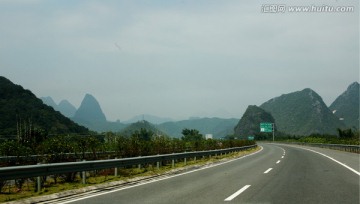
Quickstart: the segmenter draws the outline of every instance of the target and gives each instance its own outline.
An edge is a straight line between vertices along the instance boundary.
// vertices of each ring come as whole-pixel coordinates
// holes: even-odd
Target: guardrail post
[[[86,184],[86,172],[84,171],[82,171],[82,184]],[[83,160],[84,163],[86,160]]]
[[[194,156],[194,162],[196,162],[196,156]]]
[[[156,162],[157,168],[158,171],[160,168],[160,161],[158,161]],[[157,154],[158,157],[160,154]]]
[[[184,164],[186,167],[187,163],[187,158],[185,156],[184,160]]]
[[[172,162],[172,168],[176,167],[175,166],[175,159],[173,157]]]
[[[37,178],[37,192],[40,192],[41,190],[41,178],[39,175]],[[40,165],[42,163],[37,163],[37,165]]]
[[[115,167],[114,170],[114,176],[117,177],[118,175],[118,167]],[[117,159],[117,157],[114,158]]]

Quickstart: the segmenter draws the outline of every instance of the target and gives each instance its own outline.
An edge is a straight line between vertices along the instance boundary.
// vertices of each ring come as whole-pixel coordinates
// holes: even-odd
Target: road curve
[[[324,203],[359,203],[359,175],[323,155],[301,148],[293,146],[276,144],[261,144],[263,150],[250,156],[210,168],[185,174],[135,187],[114,190],[110,193],[105,191],[100,195],[88,195],[76,200],[68,201],[67,203],[87,204],[96,203],[179,203],[240,203]],[[342,152],[331,150],[326,150],[331,152],[331,158],[348,159]],[[350,159],[352,165],[356,165],[355,159]],[[351,158],[360,157],[357,155]]]

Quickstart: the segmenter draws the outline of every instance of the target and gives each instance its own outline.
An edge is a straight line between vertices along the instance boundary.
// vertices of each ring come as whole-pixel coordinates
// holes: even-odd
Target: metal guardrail
[[[311,143],[293,142],[285,142],[283,143],[291,144],[295,144],[305,146],[317,147],[331,149],[350,152],[356,153],[360,153],[360,146],[358,145],[349,145],[337,144],[333,144],[315,143]]]
[[[25,178],[29,178],[41,176],[45,176],[73,172],[78,172],[123,167],[134,165],[142,164],[146,164],[158,162],[195,157],[209,156],[212,155],[229,153],[231,152],[244,150],[256,147],[256,143],[255,145],[240,147],[216,150],[205,151],[189,152],[169,154],[150,156],[137,157],[133,158],[128,158],[105,160],[74,162],[58,163],[46,164],[32,165],[22,166],[6,167],[0,168],[0,180],[9,180]]]

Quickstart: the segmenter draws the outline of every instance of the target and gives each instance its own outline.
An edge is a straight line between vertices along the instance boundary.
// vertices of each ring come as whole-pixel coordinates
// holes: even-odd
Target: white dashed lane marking
[[[245,186],[230,196],[223,201],[231,201],[232,200],[243,192],[252,185],[245,185]]]
[[[265,174],[266,174],[272,170],[272,168],[267,169],[264,173]]]

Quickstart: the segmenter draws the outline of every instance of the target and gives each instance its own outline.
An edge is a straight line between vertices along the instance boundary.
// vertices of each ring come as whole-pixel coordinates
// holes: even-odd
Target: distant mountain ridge
[[[337,133],[336,128],[344,128],[345,126],[330,110],[325,104],[320,96],[314,91],[308,88],[304,90],[282,95],[269,100],[261,105],[260,107],[271,114],[275,119],[278,130],[285,133],[293,135],[301,135],[303,136],[313,134],[331,134],[336,135]]]
[[[355,82],[348,86],[347,90],[340,95],[335,100],[329,107],[331,111],[343,121],[348,128],[353,128],[359,130],[359,82]]]
[[[71,133],[86,134],[90,133],[88,129],[75,123],[55,110],[51,107],[43,103],[43,101],[35,96],[31,91],[25,89],[21,86],[13,83],[5,77],[0,76],[0,134],[9,135],[16,135],[18,132],[17,128],[21,123],[23,127],[32,128],[32,131],[44,131],[49,134],[62,134],[64,133],[69,134]]]
[[[40,97],[40,98],[43,102],[45,104],[52,107],[53,107],[56,111],[58,106],[53,99],[49,96],[47,97]]]
[[[347,90],[336,99],[328,109],[320,96],[314,91],[308,88],[301,91],[294,92],[276,97],[264,103],[260,107],[254,106],[249,106],[240,121],[236,119],[207,118],[193,117],[188,120],[174,121],[170,118],[154,116],[147,114],[136,116],[129,120],[121,122],[110,122],[106,120],[106,116],[102,111],[99,103],[92,95],[86,94],[82,103],[81,111],[77,110],[77,116],[71,117],[71,119],[95,131],[102,132],[111,131],[116,132],[120,132],[127,127],[132,124],[145,120],[167,135],[175,137],[182,137],[181,131],[186,128],[199,130],[203,134],[213,134],[215,138],[219,138],[229,135],[243,135],[257,133],[259,122],[257,117],[265,117],[266,113],[270,114],[269,118],[273,117],[276,122],[276,126],[280,132],[291,135],[308,135],[313,133],[324,134],[330,134],[337,135],[336,128],[352,128],[359,129],[359,82],[354,82],[349,86]],[[41,99],[49,105],[56,104],[51,97],[45,97]],[[58,107],[68,105],[66,99],[53,109],[58,110]],[[257,121],[250,125],[252,120]],[[340,122],[339,118],[345,119]],[[63,107],[63,116],[65,111]],[[247,113],[248,109],[251,114]]]
[[[234,127],[237,123],[239,119],[232,119],[212,118],[199,118],[195,119],[192,119],[173,122],[166,122],[158,125],[157,127],[162,131],[173,137],[181,137],[182,135],[181,133],[184,128],[191,129],[197,129],[202,134],[213,134],[214,139],[215,138],[221,138],[234,133]]]
[[[52,107],[56,110],[60,112],[65,116],[69,118],[73,117],[76,111],[75,105],[74,107],[70,102],[66,100],[62,100],[59,104],[56,104],[54,100],[49,96],[47,97],[40,97],[41,100],[46,104]]]
[[[142,130],[140,129],[145,129],[145,130],[153,132],[156,135],[167,135],[167,134],[160,130],[153,124],[145,120],[142,120],[135,123],[133,123],[124,128],[124,129],[120,131],[120,134],[126,136],[130,136],[136,132],[136,131],[140,132]]]
[[[136,122],[144,120],[149,122],[153,124],[159,124],[167,122],[169,122],[173,121],[173,119],[166,117],[160,117],[148,114],[142,114],[144,115],[139,115],[132,118],[128,120],[122,122],[122,123],[127,124],[136,123]]]

